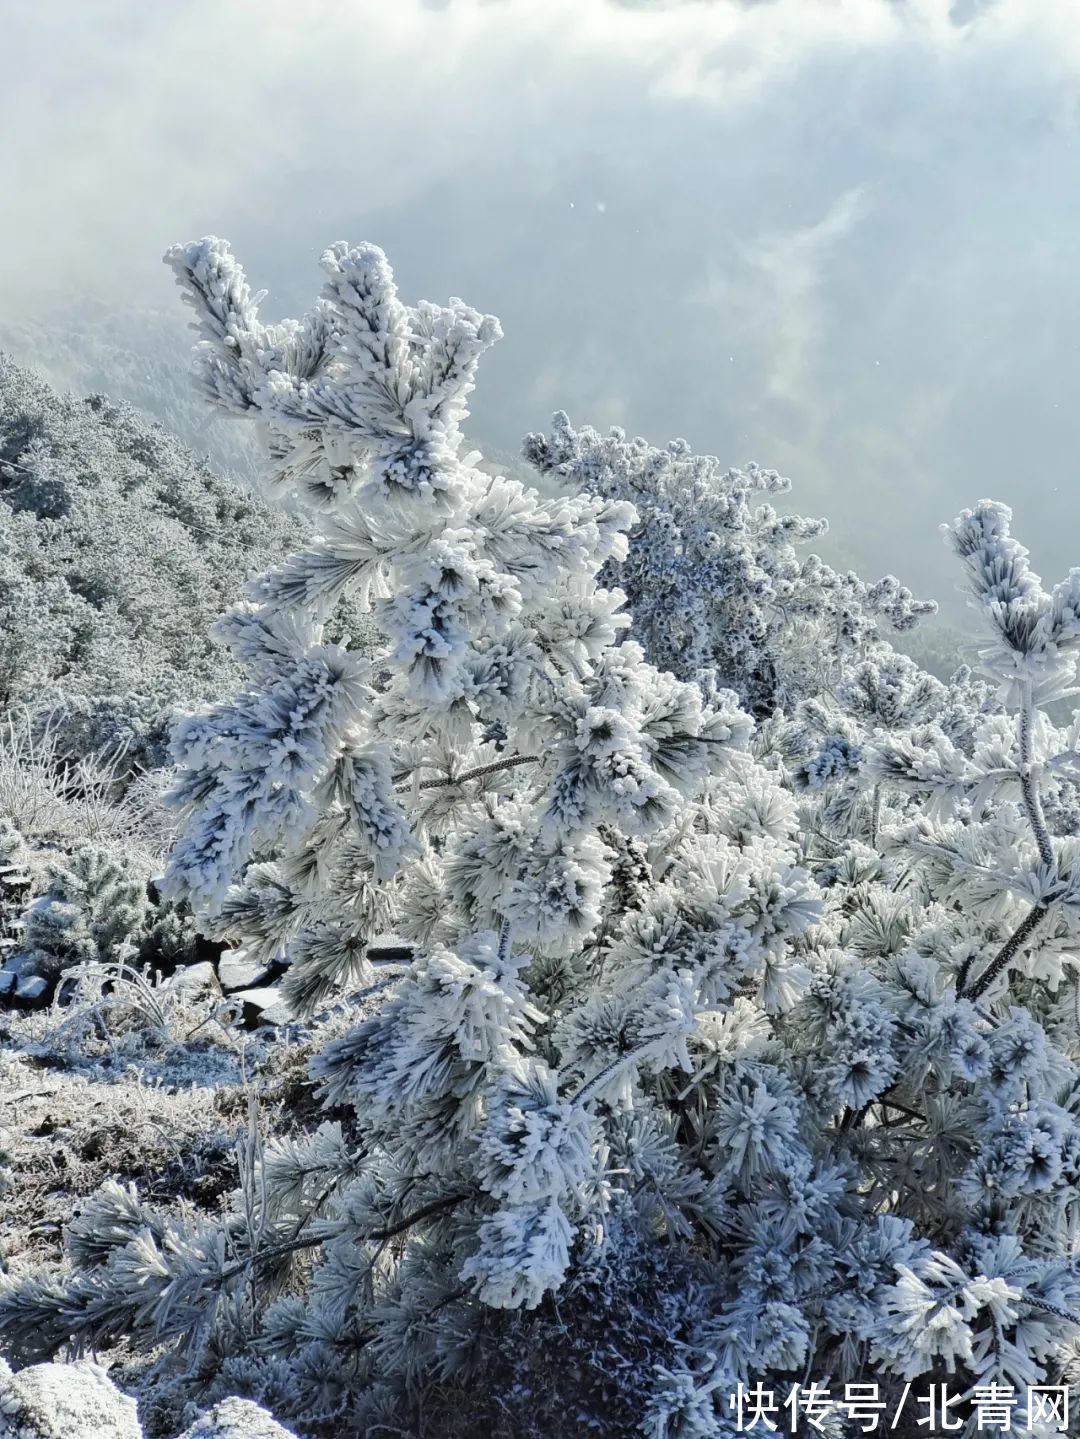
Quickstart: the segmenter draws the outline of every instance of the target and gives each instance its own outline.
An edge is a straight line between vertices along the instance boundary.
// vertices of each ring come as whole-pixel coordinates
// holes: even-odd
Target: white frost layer
[[[293,1435],[279,1424],[258,1405],[248,1400],[230,1398],[218,1404],[207,1414],[201,1417],[182,1435],[180,1439],[294,1439]]]
[[[142,1439],[135,1402],[118,1391],[99,1366],[87,1362],[35,1365],[15,1374],[0,1361],[0,1439]]]
[[[118,1391],[102,1368],[89,1362],[39,1364],[15,1373],[0,1359],[0,1439],[143,1439],[135,1402]],[[229,1398],[195,1421],[180,1439],[295,1439],[294,1435],[276,1422],[263,1408],[248,1400]]]

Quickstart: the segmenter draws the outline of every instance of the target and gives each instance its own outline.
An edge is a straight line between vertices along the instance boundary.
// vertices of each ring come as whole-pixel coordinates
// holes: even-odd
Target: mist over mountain
[[[33,321],[0,320],[0,351],[36,373],[56,390],[82,396],[99,393],[131,405],[162,425],[197,455],[205,455],[215,468],[257,485],[261,460],[251,428],[213,414],[194,391],[190,378],[191,333],[182,314],[168,309],[119,308],[99,299],[85,296],[65,302],[57,299]]]
[[[105,389],[160,414],[162,391],[178,395],[165,417],[186,440],[243,469],[243,444],[187,418],[183,351],[160,256],[170,242],[224,233],[245,257],[270,319],[304,309],[327,242],[372,240],[393,255],[407,288],[434,298],[460,293],[502,320],[505,336],[472,413],[476,440],[510,455],[559,408],[577,424],[620,425],[658,445],[676,436],[732,465],[754,460],[791,476],[799,509],[830,517],[832,549],[868,571],[890,570],[951,606],[956,584],[936,528],[976,495],[1008,498],[1046,574],[1071,564],[1066,537],[1080,521],[1075,473],[1080,291],[1074,240],[1080,218],[1077,85],[1080,51],[1072,3],[853,0],[842,6],[714,1],[617,5],[595,0],[321,3],[311,11],[271,0],[258,11],[196,0],[178,10],[113,0],[93,9],[62,3],[17,9],[5,35],[9,82],[2,101],[21,140],[0,156],[0,180],[20,219],[5,237],[0,316],[19,360],[49,369],[85,333],[110,359],[67,366],[77,387],[95,365]],[[43,63],[56,85],[32,78]]]
[[[65,303],[54,296],[53,306],[34,321],[0,321],[0,349],[59,390],[80,397],[98,392],[133,407],[160,424],[195,454],[205,456],[214,470],[237,481],[258,496],[265,460],[253,427],[211,409],[194,388],[191,369],[192,333],[183,310],[120,308],[85,297]],[[971,617],[951,578],[939,575],[942,559],[931,539],[921,552],[913,549],[901,555],[874,530],[855,529],[823,504],[815,510],[810,501],[815,488],[794,473],[792,493],[777,499],[782,510],[823,514],[830,526],[812,547],[840,568],[895,573],[906,583],[915,574],[926,573],[925,593],[939,602],[941,612],[895,642],[937,675],[948,675],[962,653],[971,657]],[[468,426],[486,471],[517,476],[544,489],[546,480],[525,464],[520,451],[524,432],[514,439],[503,417],[484,406],[482,394]],[[494,444],[479,428],[485,424],[503,436],[505,445]],[[534,428],[542,428],[549,417],[538,414]]]
[[[218,473],[164,427],[122,400],[61,394],[0,352],[0,719],[28,709],[57,716],[68,729],[74,753],[126,744],[133,758],[153,753],[160,764],[171,711],[214,694],[235,681],[235,667],[208,633],[221,610],[240,597],[244,581],[260,563],[280,561],[305,533],[297,520],[270,507],[239,479]],[[171,391],[156,395],[161,413],[174,413]],[[98,350],[84,346],[86,368],[92,373]],[[140,381],[144,388],[155,382],[152,370]]]

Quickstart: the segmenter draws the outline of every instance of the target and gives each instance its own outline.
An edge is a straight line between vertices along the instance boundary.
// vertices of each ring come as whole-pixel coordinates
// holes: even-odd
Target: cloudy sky
[[[174,304],[160,254],[168,243],[211,232],[229,237],[275,317],[306,306],[318,282],[317,254],[334,239],[372,239],[388,250],[406,299],[458,296],[501,317],[507,337],[486,361],[473,406],[473,434],[508,451],[559,407],[596,426],[619,424],[658,443],[677,435],[733,464],[755,459],[792,476],[799,509],[828,514],[847,554],[939,593],[953,578],[936,526],[984,494],[1009,501],[1047,577],[1080,560],[1080,10],[1074,0],[422,0],[48,0],[7,0],[0,11],[3,232],[0,267],[2,313],[31,321],[69,293],[130,310]]]

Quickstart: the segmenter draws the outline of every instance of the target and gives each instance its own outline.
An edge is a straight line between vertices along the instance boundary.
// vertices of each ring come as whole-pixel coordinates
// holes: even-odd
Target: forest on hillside
[[[836,569],[815,552],[826,522],[796,513],[779,472],[590,427],[558,411],[509,467],[486,461],[465,437],[469,397],[502,327],[463,302],[406,301],[380,248],[335,244],[322,255],[323,286],[303,318],[269,324],[228,244],[210,236],[166,256],[197,329],[192,395],[262,447],[259,486],[219,471],[126,402],[62,395],[9,359],[0,368],[0,1434],[25,1439],[326,1439],[347,1434],[423,1439],[555,1439],[575,1435],[719,1439],[752,1430],[831,1435],[986,1431],[1061,1432],[1080,1363],[1080,727],[1071,715],[1080,645],[1080,568],[1044,585],[1001,502],[979,497],[941,529],[970,606],[972,637],[944,662],[955,635],[899,577]]]

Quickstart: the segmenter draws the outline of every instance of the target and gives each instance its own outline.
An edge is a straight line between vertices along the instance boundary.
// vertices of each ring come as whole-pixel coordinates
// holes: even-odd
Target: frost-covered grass
[[[40,1046],[32,1040],[20,1053],[18,1023],[6,1022],[0,1056],[0,1104],[3,1108],[3,1176],[7,1187],[0,1210],[0,1240],[6,1273],[15,1274],[60,1261],[62,1233],[81,1203],[105,1183],[136,1184],[141,1192],[171,1203],[184,1198],[212,1211],[236,1181],[235,1148],[244,1123],[244,1100],[235,1098],[235,1084],[217,1086],[210,1082],[225,1067],[193,1054],[182,1063],[159,1066],[173,1080],[188,1078],[183,1088],[149,1080],[157,1066],[116,1065],[108,1055],[80,1070],[46,1064]]]
[[[132,792],[124,790],[120,782],[124,769],[124,752],[89,754],[74,760],[64,752],[50,717],[21,705],[0,716],[0,812],[32,845],[63,847],[85,840],[140,849],[150,857],[161,857],[168,848],[168,830],[162,828],[154,803],[152,783]]]

